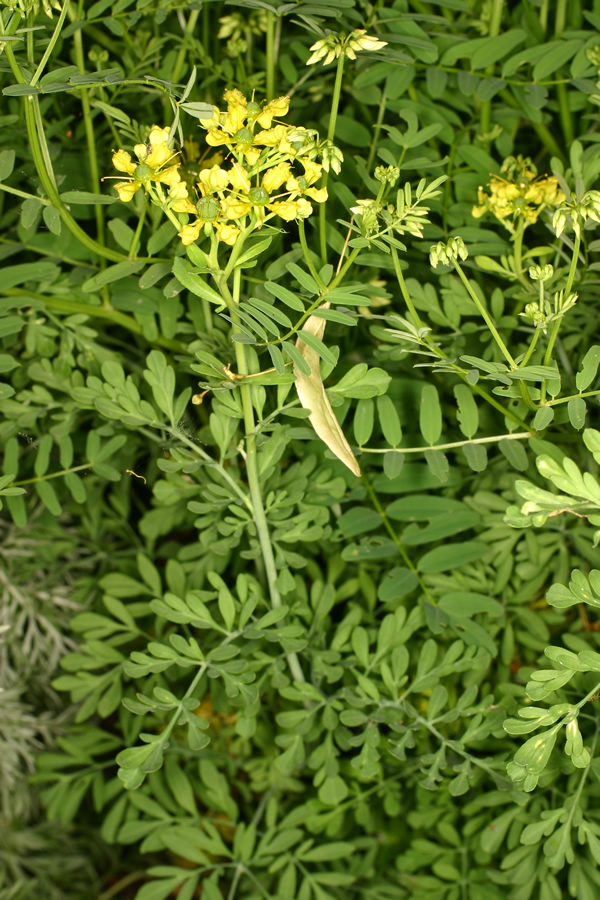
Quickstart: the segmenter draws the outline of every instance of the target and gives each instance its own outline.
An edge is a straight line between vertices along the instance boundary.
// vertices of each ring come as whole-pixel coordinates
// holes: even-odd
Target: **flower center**
[[[197,204],[198,215],[206,222],[212,222],[216,220],[220,212],[220,208],[218,202],[212,197],[206,197],[200,199]]]
[[[263,186],[251,188],[248,194],[248,198],[253,206],[264,207],[268,203],[270,198],[267,190]]]
[[[144,183],[148,181],[154,173],[154,171],[151,167],[146,164],[141,164],[136,167],[133,177],[134,181],[140,183]]]
[[[261,112],[261,105],[254,101],[249,101],[246,107],[248,113],[253,115],[257,114]]]
[[[235,134],[233,138],[233,142],[238,144],[242,146],[251,146],[253,139],[253,135],[251,130],[247,128],[240,128]]]
[[[305,176],[299,176],[297,179],[298,185],[301,191],[307,190],[308,184],[307,180]]]

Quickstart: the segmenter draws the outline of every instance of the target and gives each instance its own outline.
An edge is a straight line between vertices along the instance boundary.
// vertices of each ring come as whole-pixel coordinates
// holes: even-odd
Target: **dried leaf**
[[[310,367],[311,373],[308,377],[300,372],[294,363],[295,385],[302,407],[311,411],[309,419],[317,435],[338,458],[357,476],[361,476],[360,468],[335,416],[325,391],[320,372],[320,359],[316,351],[307,346],[299,337],[295,345]],[[322,340],[326,320],[311,315],[302,329]],[[330,304],[326,302],[321,308],[328,309]]]

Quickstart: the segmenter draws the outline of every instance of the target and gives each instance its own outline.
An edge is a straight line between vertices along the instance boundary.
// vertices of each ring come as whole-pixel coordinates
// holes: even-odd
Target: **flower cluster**
[[[317,133],[304,128],[285,125],[278,120],[289,111],[289,97],[282,97],[260,104],[249,100],[238,90],[229,90],[225,92],[226,111],[214,107],[211,118],[199,120],[206,131],[206,144],[218,151],[204,168],[189,163],[200,156],[198,144],[190,139],[184,146],[187,163],[173,162],[177,155],[168,147],[169,129],[152,128],[148,145],[141,144],[134,147],[137,163],[123,149],[113,154],[113,163],[118,170],[127,174],[128,179],[116,185],[120,198],[127,203],[141,186],[149,191],[155,203],[175,212],[186,213],[195,218],[182,226],[179,235],[185,246],[197,241],[201,234],[216,233],[217,239],[232,246],[249,219],[258,228],[275,215],[287,221],[307,218],[313,211],[312,202],[321,203],[327,199],[327,188],[316,186],[324,170],[339,167],[341,154],[326,142],[319,145]],[[168,197],[154,187],[160,184],[168,185]],[[224,156],[231,162],[226,168],[222,162]]]
[[[514,223],[519,218],[523,220],[525,227],[536,222],[542,210],[548,207],[558,207],[566,198],[560,187],[558,179],[553,176],[537,177],[537,172],[530,160],[520,156],[516,159],[510,156],[504,163],[501,171],[508,175],[507,179],[493,174],[488,185],[489,194],[480,186],[478,192],[478,204],[472,208],[472,216],[479,218],[489,211],[504,224],[509,231],[514,232],[515,228]]]
[[[310,47],[312,54],[307,61],[306,65],[311,65],[323,60],[323,66],[328,64],[342,55],[352,60],[356,60],[356,52],[365,51],[376,51],[386,46],[387,42],[379,40],[366,34],[365,29],[356,29],[348,35],[330,34],[325,38],[318,41]]]
[[[126,178],[114,186],[122,202],[129,202],[141,187],[147,191],[152,184],[165,184],[168,188],[167,207],[177,212],[189,212],[189,205],[187,189],[180,176],[177,163],[172,162],[178,157],[169,146],[170,128],[153,127],[150,132],[148,142],[137,144],[133,149],[138,162],[134,161],[129,153],[121,149],[113,153],[112,162],[117,171],[125,174]]]

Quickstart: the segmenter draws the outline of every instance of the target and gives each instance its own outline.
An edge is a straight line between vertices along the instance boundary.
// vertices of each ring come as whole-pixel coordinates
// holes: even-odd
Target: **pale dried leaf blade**
[[[358,478],[362,475],[357,461],[334,414],[324,388],[320,373],[320,359],[317,353],[298,338],[295,345],[310,367],[311,373],[308,377],[300,372],[294,363],[295,385],[302,407],[311,411],[309,419],[317,435],[326,445]],[[302,329],[322,339],[325,327],[326,320],[311,315]],[[321,308],[329,308],[330,303],[325,303]]]

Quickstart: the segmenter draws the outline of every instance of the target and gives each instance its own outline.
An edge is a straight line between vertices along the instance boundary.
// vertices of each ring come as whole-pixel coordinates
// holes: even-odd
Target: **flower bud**
[[[565,228],[567,221],[567,217],[566,213],[563,208],[559,207],[555,212],[552,219],[552,225],[556,232],[557,238],[561,235]]]
[[[543,266],[536,265],[529,268],[529,276],[531,280],[544,282],[552,278],[554,271],[552,264],[548,264]]]
[[[337,174],[339,174],[341,170],[341,164],[344,158],[341,150],[333,145],[332,141],[326,141],[321,146],[321,152],[323,168],[327,173],[331,169]]]
[[[399,179],[400,171],[398,167],[394,166],[377,166],[374,173],[376,179],[381,183],[388,183],[393,187]]]
[[[313,52],[307,61],[306,65],[313,65],[323,59],[323,65],[327,65],[335,59],[339,57],[342,50],[342,45],[340,39],[335,35],[330,35],[326,38],[318,41],[309,48]]]
[[[346,55],[353,59],[356,55],[350,55],[349,50],[356,51],[375,51],[380,49],[387,45],[387,42],[378,40],[371,36],[367,35],[365,29],[357,29],[348,36],[346,46]]]

